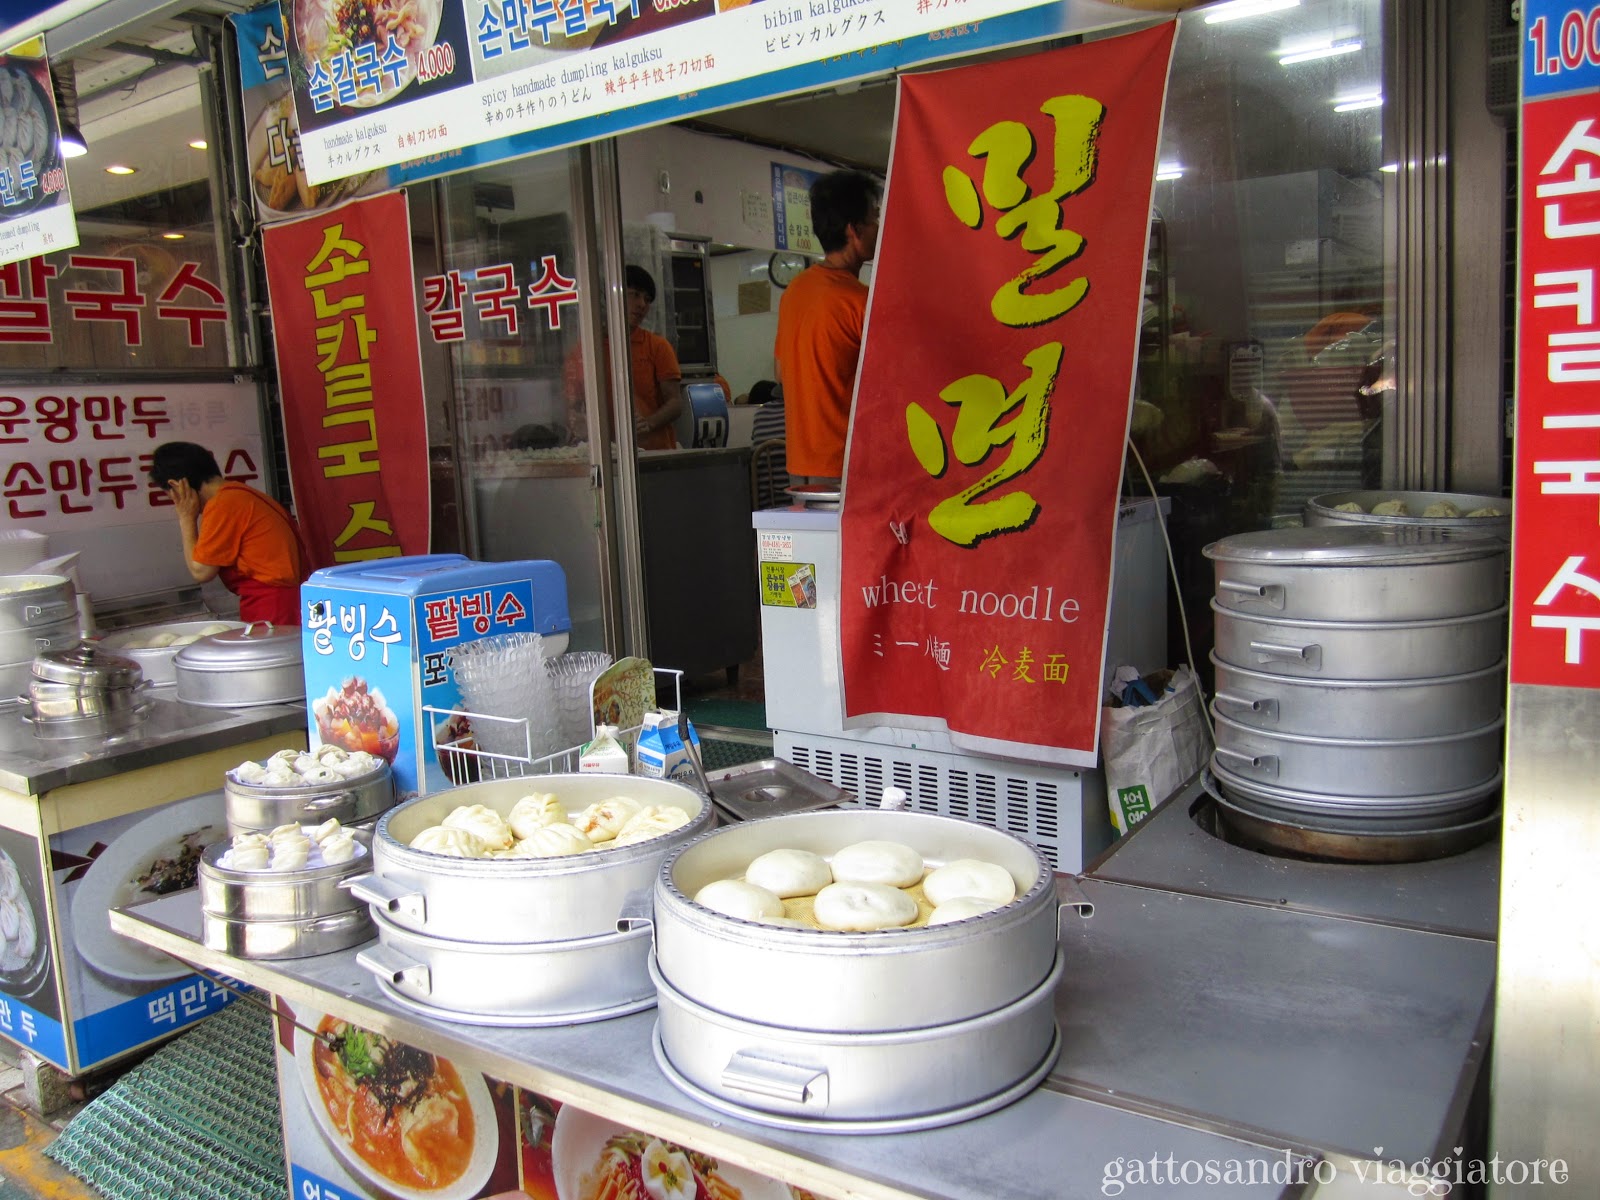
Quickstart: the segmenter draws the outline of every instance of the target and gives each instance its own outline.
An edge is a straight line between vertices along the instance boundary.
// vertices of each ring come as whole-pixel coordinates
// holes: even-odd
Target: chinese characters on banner
[[[75,246],[79,240],[64,163],[59,146],[60,126],[43,38],[36,37],[0,55],[0,173],[0,265]]]
[[[404,194],[392,193],[353,202],[335,211],[266,227],[263,241],[295,506],[313,566],[427,553],[429,537],[430,490],[419,340],[414,309],[408,212]]]
[[[1174,27],[1171,22],[1147,31],[997,64],[904,78],[849,446],[842,527],[841,638],[846,723],[945,727],[963,748],[1079,765],[1094,763],[1117,502],[1130,404],[1153,177]]]
[[[1574,77],[1584,65],[1581,41],[1577,63],[1560,58],[1571,47],[1556,38],[1563,25],[1556,5],[1556,20],[1543,16],[1527,25],[1536,61],[1525,88],[1522,122],[1521,298],[1518,367],[1510,679],[1512,683],[1587,688],[1600,687],[1600,387],[1600,175],[1600,91],[1538,99],[1536,94],[1594,84],[1598,63],[1589,63],[1588,78]],[[1542,39],[1551,53],[1547,60],[1537,46]]]

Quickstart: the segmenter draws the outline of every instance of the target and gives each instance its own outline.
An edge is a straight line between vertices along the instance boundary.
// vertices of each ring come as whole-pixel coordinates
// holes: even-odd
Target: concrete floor
[[[27,1108],[22,1070],[0,1057],[0,1200],[102,1200],[99,1193],[44,1156],[44,1151],[83,1105],[78,1102],[44,1120]]]

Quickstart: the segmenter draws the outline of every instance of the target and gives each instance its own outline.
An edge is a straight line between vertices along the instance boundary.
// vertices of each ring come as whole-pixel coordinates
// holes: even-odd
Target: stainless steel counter
[[[1305,862],[1276,857],[1223,842],[1198,826],[1191,814],[1206,796],[1197,784],[1175,796],[1111,848],[1087,873],[1093,878],[1203,896],[1244,901],[1298,912],[1326,914],[1484,939],[1496,938],[1499,916],[1500,845],[1497,839],[1464,853],[1433,861],[1407,864],[1344,864]]]
[[[39,795],[68,784],[86,782],[172,761],[262,737],[304,729],[306,720],[304,705],[275,705],[233,710],[200,707],[178,702],[171,687],[151,689],[153,704],[146,718],[134,730],[110,738],[54,740],[37,738],[23,719],[24,710],[16,701],[0,704],[0,787],[24,795]]]
[[[1107,1163],[1117,1159],[1282,1160],[1285,1151],[1328,1151],[1416,1160],[1458,1143],[1467,1101],[1482,1062],[1496,951],[1489,942],[1085,879],[1082,886],[1097,908],[1091,919],[1071,917],[1063,938],[1069,967],[1056,1001],[1064,1041],[1060,1061],[1042,1088],[997,1113],[942,1130],[887,1136],[834,1136],[774,1131],[723,1117],[679,1094],[651,1061],[651,1013],[582,1026],[541,1030],[485,1030],[414,1015],[387,1000],[350,952],[279,964],[236,961],[197,945],[198,901],[190,892],[112,915],[113,928],[193,963],[461,1060],[486,1073],[832,1196],[1021,1199],[1102,1196]],[[1224,1186],[1215,1194],[1203,1186],[1128,1188],[1122,1196],[1277,1195],[1282,1189]]]

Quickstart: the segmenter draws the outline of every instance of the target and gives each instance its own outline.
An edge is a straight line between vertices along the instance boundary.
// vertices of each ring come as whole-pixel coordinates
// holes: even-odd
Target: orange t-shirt
[[[219,568],[232,568],[247,577],[270,586],[296,587],[306,579],[296,530],[287,512],[271,498],[243,484],[225,481],[216,495],[202,508],[194,561]]]
[[[649,418],[663,406],[663,399],[660,385],[662,381],[681,380],[681,369],[671,344],[661,337],[641,327],[630,331],[630,349],[634,411],[638,417]],[[678,445],[672,425],[667,425],[639,438],[639,448],[652,450],[673,449]]]
[[[787,470],[796,475],[835,478],[843,476],[845,444],[860,353],[868,287],[851,273],[814,263],[788,286],[780,302],[775,354],[784,396],[787,427]]]

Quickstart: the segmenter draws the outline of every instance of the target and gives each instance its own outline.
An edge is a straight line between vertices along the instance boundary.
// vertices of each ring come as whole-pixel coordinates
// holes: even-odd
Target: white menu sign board
[[[59,121],[43,38],[35,38],[0,55],[0,265],[74,247],[79,241],[59,140]]]

